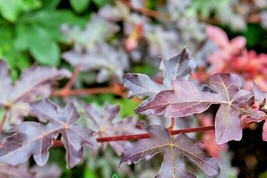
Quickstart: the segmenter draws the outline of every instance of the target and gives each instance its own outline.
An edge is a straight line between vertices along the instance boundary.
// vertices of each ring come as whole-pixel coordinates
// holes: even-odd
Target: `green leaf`
[[[24,69],[30,66],[31,64],[31,63],[28,56],[26,54],[16,50],[11,50],[7,52],[5,52],[3,57],[6,62],[7,60],[7,62],[10,67],[11,73],[11,77],[13,81],[17,80],[19,73]]]
[[[86,167],[84,171],[84,178],[97,178],[97,176],[93,170],[88,167]]]
[[[35,9],[39,8],[41,6],[41,2],[38,0],[8,0],[8,2],[5,0],[0,0],[0,14],[7,20],[11,22],[15,22],[21,13],[24,12]]]
[[[110,3],[110,0],[92,0],[98,7],[102,7],[107,4]]]
[[[120,178],[115,174],[113,174],[112,178]]]
[[[119,105],[121,106],[120,115],[122,117],[126,117],[136,115],[134,111],[136,109],[139,104],[138,102],[124,98],[120,99],[119,99],[114,102],[114,103]]]
[[[43,8],[49,9],[53,9],[57,7],[61,0],[42,0]]]
[[[86,19],[84,19],[74,15],[71,11],[67,10],[56,10],[58,11],[46,9],[48,10],[46,10],[40,11],[36,13],[30,14],[26,17],[25,18],[24,22],[27,26],[30,23],[36,25],[34,26],[39,26],[45,29],[50,36],[57,41],[64,41],[64,39],[62,33],[60,32],[60,28],[62,24],[76,25],[83,26],[86,24]]]
[[[31,42],[29,48],[30,51],[32,55],[39,63],[52,66],[56,66],[59,64],[60,56],[60,50],[58,45],[49,35],[45,30],[39,27],[35,27],[31,33]]]
[[[87,8],[90,2],[90,0],[70,0],[70,3],[75,12],[80,13],[84,12]]]
[[[247,30],[243,33],[247,40],[247,45],[250,49],[251,48],[258,44],[262,39],[262,38],[265,33],[265,32],[259,24],[248,24],[247,26]]]

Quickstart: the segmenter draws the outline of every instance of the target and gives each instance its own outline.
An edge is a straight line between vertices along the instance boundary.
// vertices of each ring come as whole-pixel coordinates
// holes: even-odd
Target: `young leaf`
[[[140,130],[135,127],[137,123],[137,119],[133,117],[121,119],[117,118],[120,110],[120,106],[115,106],[109,105],[105,106],[102,112],[99,112],[96,108],[91,105],[89,105],[85,107],[87,115],[93,122],[94,123],[90,124],[91,128],[99,138],[109,136],[123,135],[140,133]],[[123,147],[124,141],[119,141],[121,142],[115,141],[117,142],[110,142],[108,143],[118,155],[121,155],[124,150]],[[103,148],[107,147],[107,142],[102,144]]]
[[[200,147],[195,144],[192,139],[183,134],[179,134],[178,136],[174,137],[170,136],[170,134],[167,129],[161,126],[156,125],[152,125],[145,130],[150,134],[151,138],[137,141],[138,142],[129,143],[129,142],[125,144],[125,151],[121,158],[120,164],[125,163],[129,164],[138,162],[142,159],[150,160],[155,154],[163,152],[164,156],[163,162],[159,171],[156,177],[161,178],[184,177],[190,178],[195,176],[191,173],[186,170],[185,164],[183,158],[184,156],[194,163],[203,171],[209,176],[215,176],[219,174],[219,168],[215,160],[207,155],[202,151]]]
[[[200,113],[208,109],[211,104],[220,104],[220,107],[216,115],[215,121],[216,143],[221,144],[228,142],[230,140],[240,140],[242,136],[242,129],[240,119],[241,115],[247,112],[248,106],[250,106],[252,102],[252,93],[248,91],[240,89],[241,87],[241,79],[237,75],[225,74],[215,74],[210,77],[210,83],[213,87],[217,93],[212,93],[203,91],[199,89],[197,85],[190,81],[180,80],[175,80],[172,82],[173,86],[173,90],[168,90],[162,91],[156,95],[155,99],[144,104],[139,106],[136,110],[139,113],[144,111],[149,110],[153,113],[158,114],[163,114],[167,117],[181,117],[189,115],[196,113]]]
[[[149,98],[144,101],[141,105],[144,105],[155,97],[159,92],[164,90],[171,89],[171,81],[178,79],[188,79],[190,76],[195,67],[195,63],[192,58],[191,58],[188,50],[184,49],[181,53],[174,57],[168,60],[162,59],[162,61],[160,65],[160,69],[162,70],[163,76],[163,84],[159,84],[154,81],[147,76],[148,75],[140,74],[135,74],[131,73],[125,74],[123,78],[123,82],[126,88],[130,89],[128,96],[129,97],[137,96],[142,97],[149,96]]]
[[[11,123],[19,123],[23,116],[28,115],[29,112],[28,103],[34,101],[40,97],[47,97],[51,92],[52,87],[55,81],[61,78],[66,77],[70,77],[71,73],[68,70],[64,69],[59,70],[55,68],[41,67],[34,66],[28,69],[24,70],[20,77],[15,83],[14,85],[12,84],[7,64],[3,61],[0,61],[0,78],[2,79],[0,82],[0,106],[8,108],[6,115],[8,119],[11,119]]]
[[[146,75],[144,74],[138,74],[128,73],[123,76],[123,80],[124,86],[130,90],[128,94],[128,97],[131,98],[135,96],[146,97],[144,96],[154,97],[156,94],[165,89],[166,88],[162,85],[155,82]]]
[[[31,104],[31,110],[39,117],[41,121],[47,121],[47,124],[43,124],[36,122],[24,122],[9,131],[15,134],[5,138],[2,143],[0,147],[0,161],[13,165],[17,165],[24,162],[28,160],[32,154],[34,159],[39,166],[43,166],[47,161],[49,157],[49,149],[53,144],[54,140],[57,138],[59,133],[61,134],[61,140],[67,151],[67,165],[70,169],[80,162],[82,158],[82,147],[86,145],[92,148],[96,148],[96,140],[92,136],[91,130],[80,128],[73,124],[78,120],[79,116],[74,106],[71,102],[63,109],[60,108],[46,99],[39,101]]]
[[[180,79],[189,79],[189,78],[191,75],[196,66],[196,65],[195,61],[191,58],[189,51],[185,48],[184,48],[181,53],[173,57],[168,60],[162,60],[159,68],[160,68],[163,74],[163,84],[169,88],[171,88],[171,81],[172,81],[179,78]]]

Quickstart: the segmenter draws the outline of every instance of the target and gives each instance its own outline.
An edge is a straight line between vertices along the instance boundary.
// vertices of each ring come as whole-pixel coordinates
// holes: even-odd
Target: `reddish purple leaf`
[[[66,77],[70,77],[71,73],[67,70],[63,69],[59,70],[55,68],[41,67],[37,67],[35,66],[25,70],[23,72],[19,79],[16,81],[14,85],[12,84],[7,64],[3,61],[0,61],[0,79],[1,77],[0,86],[0,106],[8,108],[6,116],[10,121],[11,123],[15,123],[17,124],[21,122],[22,117],[28,115],[29,111],[29,107],[28,103],[36,100],[41,97],[48,97],[51,92],[52,87],[56,80]]]
[[[195,61],[191,58],[188,50],[184,49],[181,53],[174,57],[168,60],[162,59],[162,61],[160,65],[160,69],[162,70],[163,76],[163,84],[156,83],[156,82],[146,75],[142,74],[137,74],[129,73],[124,75],[123,80],[125,87],[129,89],[129,93],[128,96],[131,97],[136,96],[143,97],[148,96],[149,98],[143,101],[141,105],[145,105],[156,96],[159,92],[164,90],[171,89],[171,81],[175,80],[176,79],[188,79],[190,76],[195,67]]]
[[[171,137],[167,129],[161,126],[156,125],[152,125],[145,130],[150,134],[151,138],[147,139],[140,140],[131,143],[129,142],[125,144],[125,151],[121,158],[121,163],[128,163],[126,164],[136,163],[143,159],[149,160],[155,155],[159,153],[164,153],[164,159],[160,169],[156,177],[161,178],[184,177],[190,178],[195,176],[191,173],[186,170],[185,164],[183,158],[185,156],[192,162],[196,164],[202,171],[209,176],[215,176],[219,174],[219,168],[216,161],[212,158],[206,155],[204,151],[202,151],[200,147],[194,143],[192,139],[183,134],[179,134],[179,135],[175,137]]]
[[[189,79],[189,78],[191,75],[196,66],[196,65],[195,61],[191,57],[189,51],[185,48],[184,48],[181,53],[173,57],[168,60],[162,60],[159,68],[162,70],[164,78],[163,81],[163,85],[167,87],[167,88],[171,88],[172,87],[171,84],[172,81],[178,79]]]
[[[231,140],[240,140],[242,136],[242,128],[240,118],[242,114],[248,114],[248,109],[252,102],[252,93],[248,91],[240,89],[241,87],[241,79],[237,75],[225,74],[216,74],[210,77],[210,83],[217,93],[214,93],[203,91],[197,85],[190,81],[180,80],[175,80],[172,82],[173,86],[173,90],[168,90],[162,91],[156,95],[155,99],[144,104],[139,106],[136,110],[137,112],[141,113],[148,110],[156,114],[163,114],[167,117],[181,117],[189,115],[196,113],[200,113],[208,109],[211,104],[220,104],[221,106],[218,111],[216,115],[215,121],[216,143],[221,144],[225,143]]]
[[[263,127],[262,130],[262,137],[263,141],[267,141],[267,127],[266,116],[266,112],[260,111],[261,110],[267,111],[266,110],[267,106],[266,101],[267,97],[267,93],[262,92],[254,82],[254,89],[253,87],[254,97],[255,101],[259,104],[259,110],[254,111],[255,114],[253,115],[247,115],[247,117],[243,119],[243,122],[246,123],[258,122],[264,121]]]
[[[200,113],[206,110],[212,104],[216,102],[219,103],[221,99],[219,95],[213,93],[201,91],[198,86],[194,83],[190,81],[180,80],[172,80],[173,90],[166,90],[159,93],[155,98],[155,99],[143,106],[143,105],[139,106],[135,111],[139,113],[150,109],[152,113],[159,114],[163,114],[167,117],[181,117],[189,115],[196,113]]]
[[[36,114],[42,121],[48,121],[47,125],[35,122],[24,122],[9,131],[14,133],[14,134],[4,139],[0,147],[0,161],[8,163],[12,165],[17,165],[24,162],[28,160],[31,155],[32,155],[37,164],[41,166],[47,162],[49,156],[48,149],[53,145],[53,141],[58,137],[58,134],[61,134],[61,140],[67,151],[67,161],[68,167],[72,168],[82,160],[82,152],[83,146],[87,145],[92,148],[96,148],[96,140],[92,137],[92,133],[90,130],[83,128],[79,128],[73,124],[78,120],[79,116],[76,109],[72,103],[68,104],[64,109],[60,108],[46,99],[39,101],[31,104],[31,108],[32,112]]]
[[[96,132],[93,134],[99,138],[104,137],[106,137],[123,135],[136,134],[141,133],[140,129],[138,129],[135,127],[137,124],[137,119],[133,117],[127,118],[122,119],[118,117],[120,106],[106,105],[102,111],[98,111],[96,108],[91,105],[87,105],[85,109],[88,116],[92,121],[93,123],[88,126],[94,131]],[[115,141],[117,142],[101,143],[102,148],[106,148],[107,144],[109,144],[118,155],[121,155],[124,150],[123,145],[126,141]]]

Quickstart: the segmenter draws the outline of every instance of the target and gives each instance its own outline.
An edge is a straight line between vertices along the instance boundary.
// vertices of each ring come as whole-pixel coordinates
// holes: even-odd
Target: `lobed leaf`
[[[180,117],[203,112],[208,109],[211,104],[220,104],[220,107],[216,115],[215,121],[216,143],[221,144],[225,143],[231,140],[240,140],[242,136],[242,128],[240,118],[242,114],[251,112],[248,106],[252,105],[253,95],[251,92],[241,89],[241,79],[237,75],[227,74],[216,74],[210,77],[210,83],[217,93],[213,93],[201,90],[197,85],[190,81],[182,80],[175,80],[172,82],[173,90],[167,90],[159,92],[154,99],[140,106],[136,110],[137,113],[142,113],[148,110],[155,114],[159,115],[163,114],[167,117]]]
[[[95,131],[95,136],[96,134],[99,138],[107,136],[127,135],[128,134],[136,134],[140,133],[140,130],[135,127],[137,123],[137,119],[133,117],[124,118],[122,119],[118,117],[119,111],[120,111],[120,107],[119,106],[107,105],[103,108],[102,112],[97,110],[96,107],[91,106],[93,105],[89,105],[85,107],[86,111],[86,113],[89,118],[93,123],[90,123],[89,127],[93,130]],[[106,148],[107,144],[109,144],[118,155],[121,155],[124,150],[123,145],[126,142],[122,141],[115,141],[117,142],[101,143],[102,148]]]
[[[196,65],[195,61],[191,57],[189,51],[185,48],[184,48],[181,53],[173,57],[168,60],[162,60],[159,68],[160,68],[163,74],[163,84],[169,88],[171,87],[171,83],[173,80],[180,79],[189,79],[189,78],[191,75],[196,66]]]
[[[128,94],[128,97],[133,98],[131,97],[138,96],[143,97],[148,96],[152,97],[154,96],[161,91],[165,89],[166,88],[162,85],[155,82],[146,75],[144,74],[137,74],[129,73],[124,75],[123,80],[124,86],[130,90]]]
[[[46,97],[50,94],[55,81],[62,78],[71,76],[71,74],[68,70],[64,69],[60,69],[45,67],[39,67],[35,66],[24,70],[19,79],[16,81],[14,85],[12,84],[7,64],[3,61],[0,61],[0,75],[1,79],[0,84],[0,106],[8,108],[7,109],[6,117],[7,116],[8,120],[9,118],[11,123],[20,123],[22,117],[29,114],[28,103],[34,101],[40,97]]]
[[[191,58],[188,50],[187,49],[183,49],[181,53],[174,57],[168,60],[162,59],[160,66],[161,71],[162,69],[163,77],[163,83],[159,84],[154,81],[149,77],[147,75],[130,73],[124,75],[123,80],[124,84],[127,89],[129,89],[129,93],[128,96],[130,97],[137,96],[142,97],[149,96],[147,97],[149,98],[142,102],[141,107],[145,105],[155,98],[159,92],[166,90],[171,89],[172,81],[175,80],[188,79],[190,76],[196,65],[192,58]]]
[[[120,164],[125,163],[129,164],[138,162],[142,159],[150,160],[154,155],[160,153],[164,153],[164,157],[163,162],[159,171],[156,177],[161,178],[186,177],[190,178],[195,176],[191,173],[186,170],[185,164],[183,158],[184,156],[188,158],[192,162],[196,164],[203,172],[209,176],[215,176],[219,174],[219,168],[215,160],[207,155],[202,151],[200,147],[195,144],[192,139],[183,134],[179,134],[179,135],[173,138],[167,129],[161,126],[153,125],[145,129],[150,135],[152,138],[140,140],[136,142],[130,143],[129,142],[125,144],[125,151],[121,158]]]
[[[32,154],[35,161],[39,166],[43,166],[47,161],[49,157],[49,149],[53,144],[54,140],[61,134],[61,140],[63,144],[67,151],[67,166],[71,168],[78,164],[82,158],[82,147],[85,145],[95,149],[96,147],[96,140],[92,137],[92,133],[89,129],[79,128],[73,124],[78,120],[79,116],[74,106],[71,102],[63,109],[52,103],[48,99],[43,99],[43,100],[30,104],[32,112],[38,116],[40,120],[49,122],[47,124],[43,124],[35,122],[24,122],[9,131],[15,134],[4,139],[0,147],[0,161],[13,165],[17,165],[24,162],[28,160]]]

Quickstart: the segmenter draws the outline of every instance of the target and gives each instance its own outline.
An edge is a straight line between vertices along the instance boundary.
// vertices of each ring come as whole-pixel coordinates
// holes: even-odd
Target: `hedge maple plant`
[[[49,158],[49,149],[55,146],[64,146],[66,150],[67,167],[71,169],[83,160],[83,148],[86,146],[92,149],[104,148],[109,144],[117,154],[121,156],[120,164],[137,164],[141,159],[150,160],[157,154],[164,154],[164,159],[156,177],[168,178],[175,177],[195,177],[195,175],[187,169],[187,161],[191,162],[208,176],[214,177],[220,174],[220,169],[215,158],[209,156],[196,141],[185,134],[187,133],[214,130],[216,143],[220,145],[233,140],[239,141],[242,137],[242,130],[254,122],[260,122],[266,120],[266,103],[267,93],[263,93],[255,84],[253,90],[247,90],[242,88],[243,79],[237,75],[226,73],[217,73],[210,76],[206,84],[190,78],[196,65],[194,61],[190,56],[188,50],[184,49],[180,54],[168,60],[162,59],[159,68],[162,72],[162,77],[156,81],[144,74],[134,73],[125,74],[123,78],[123,86],[115,83],[112,87],[93,89],[70,89],[79,72],[78,66],[72,76],[68,70],[34,66],[24,71],[14,84],[11,80],[8,67],[4,61],[0,61],[0,106],[4,109],[4,113],[0,130],[4,131],[4,125],[9,124],[10,128],[0,147],[0,161],[12,165],[18,165],[25,162],[32,156],[38,166],[42,166],[46,164]],[[124,86],[129,92],[128,97],[137,100],[136,96],[143,100],[135,111],[140,114],[147,115],[162,115],[163,119],[171,118],[171,125],[167,129],[162,125],[149,125],[132,117],[117,121],[114,120],[119,113],[120,107],[107,105],[101,113],[91,105],[83,105],[76,101],[70,102],[63,108],[51,101],[48,97],[64,97],[72,95],[81,95],[110,92],[124,97]],[[187,120],[189,116],[205,112],[212,105],[220,106],[216,112],[214,125],[178,130],[173,129],[177,119]],[[59,78],[71,78],[63,89],[51,90]],[[76,124],[80,119],[81,109],[91,124],[87,125]],[[267,142],[267,125],[264,123],[262,137]],[[37,121],[24,121],[24,116],[35,116]]]

